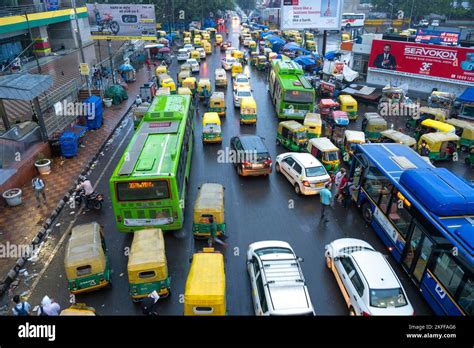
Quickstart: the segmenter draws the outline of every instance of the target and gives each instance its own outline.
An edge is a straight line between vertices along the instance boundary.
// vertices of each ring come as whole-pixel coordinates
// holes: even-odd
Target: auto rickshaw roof
[[[304,124],[313,124],[320,125],[322,124],[321,115],[318,113],[307,113],[304,119]]]
[[[421,124],[424,126],[437,129],[438,130],[442,132],[453,132],[455,131],[455,127],[449,124],[442,122],[430,119],[424,119]]]
[[[357,102],[352,96],[348,95],[340,95],[339,98],[341,102],[347,104],[351,104],[356,105],[357,103]]]
[[[102,247],[101,232],[101,226],[96,222],[86,224],[78,225],[73,228],[71,234],[66,251],[64,263],[66,268],[75,268],[82,265],[93,263],[101,263],[105,266],[105,255]]]
[[[365,143],[365,133],[360,131],[349,130],[345,130],[345,134],[344,132],[345,137],[348,142],[354,142]]]
[[[389,129],[384,131],[383,132],[382,130],[381,135],[394,141],[395,142],[400,143],[406,145],[410,147],[416,144],[416,139],[403,133],[393,129]]]
[[[157,90],[156,95],[170,95],[171,91],[170,87],[161,87]]]
[[[305,127],[303,125],[296,121],[292,120],[288,121],[284,121],[279,123],[280,127],[284,127],[289,129],[293,131],[305,131]]]
[[[440,116],[446,118],[448,117],[448,110],[443,108],[425,107],[420,107],[419,111],[421,115],[422,114],[427,114],[435,116]]]
[[[177,94],[178,93],[180,95],[192,95],[192,94],[191,90],[187,87],[180,87],[179,86]]]
[[[133,241],[132,243],[128,260],[127,270],[131,272],[144,270],[144,268],[162,268],[166,266],[166,260],[164,239],[163,234],[161,229],[145,229],[134,232]]]
[[[319,105],[324,108],[331,107],[338,107],[339,105],[339,103],[331,99],[321,99]]]
[[[196,77],[192,76],[190,76],[186,78],[181,82],[185,83],[183,82],[194,83],[195,85],[196,81]]]
[[[223,100],[225,99],[225,95],[224,92],[216,91],[214,91],[211,95],[210,100],[212,101]]]
[[[383,117],[379,114],[375,112],[368,112],[364,114],[364,118],[368,120],[369,121],[373,119],[383,119]]]
[[[267,57],[263,55],[258,55],[257,59],[260,60],[267,60]]]
[[[445,122],[458,128],[474,130],[474,123],[464,120],[456,119],[452,118],[452,119],[445,120]]]
[[[241,99],[241,108],[243,109],[248,108],[252,108],[256,109],[256,102],[254,98],[252,97],[245,97]]]
[[[310,143],[315,147],[321,151],[325,152],[332,151],[336,151],[340,150],[331,142],[331,140],[325,137],[322,137],[318,138],[313,138],[309,140],[309,144]]]
[[[434,143],[450,141],[458,141],[461,139],[456,134],[450,133],[440,132],[436,132],[434,133],[427,133],[422,135],[420,139],[420,143],[422,139],[423,140],[424,140],[428,143],[434,144]]]
[[[210,79],[208,78],[200,78],[199,82],[197,83],[200,85],[210,85]]]
[[[224,266],[224,259],[222,253],[212,253],[204,252],[194,254],[191,266],[186,283],[184,299],[185,303],[192,303],[210,305],[216,305],[225,303],[225,298],[226,284]]]
[[[201,186],[194,205],[194,213],[203,214],[209,214],[214,215],[215,219],[217,214],[220,216],[224,214],[224,188],[221,184],[211,183],[206,183]]]
[[[217,112],[207,112],[203,114],[203,119],[202,121],[203,125],[207,123],[213,123],[219,125],[221,124],[220,119],[220,118]]]
[[[455,100],[456,98],[456,96],[452,93],[440,91],[433,91],[431,94],[431,96],[435,96],[448,99]]]

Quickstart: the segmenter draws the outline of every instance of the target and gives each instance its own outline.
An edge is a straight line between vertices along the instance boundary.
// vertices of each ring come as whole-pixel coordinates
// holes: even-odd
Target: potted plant
[[[106,107],[110,107],[112,106],[112,102],[113,102],[112,98],[104,98],[103,100],[104,104]]]
[[[35,165],[38,170],[39,173],[42,174],[49,174],[51,171],[51,160],[46,158],[43,153],[39,153],[37,159],[35,162]]]
[[[3,197],[6,201],[9,206],[16,206],[21,204],[22,202],[22,190],[18,188],[13,188],[6,191],[2,194]]]

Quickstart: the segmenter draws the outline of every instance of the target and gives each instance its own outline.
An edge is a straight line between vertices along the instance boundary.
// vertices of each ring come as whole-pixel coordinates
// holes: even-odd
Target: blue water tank
[[[61,154],[63,157],[67,157],[67,158],[76,156],[78,152],[78,143],[76,134],[74,132],[66,131],[61,136],[59,140],[61,150]]]
[[[93,129],[97,129],[101,127],[103,123],[103,106],[101,98],[97,96],[91,96],[84,101],[87,105],[87,126],[89,130]]]

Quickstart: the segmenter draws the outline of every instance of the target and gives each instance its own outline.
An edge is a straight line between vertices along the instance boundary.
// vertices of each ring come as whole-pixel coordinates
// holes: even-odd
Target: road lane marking
[[[73,226],[84,209],[85,208],[81,206],[78,212],[75,217],[70,223],[67,228],[60,240],[47,260],[43,268],[39,273],[37,278],[33,283],[29,290],[29,293],[25,300],[28,300],[33,293],[36,287],[49,266],[52,260],[56,255]],[[106,164],[93,187],[95,190],[108,168],[112,161],[115,157],[117,153],[121,148],[124,142],[127,138],[133,127],[130,127],[117,147],[113,154],[109,160]]]

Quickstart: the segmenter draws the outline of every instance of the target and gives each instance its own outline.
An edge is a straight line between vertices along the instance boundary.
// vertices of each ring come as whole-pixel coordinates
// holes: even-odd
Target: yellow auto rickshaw
[[[232,78],[233,78],[239,74],[241,74],[243,71],[243,67],[241,63],[236,62],[232,64],[231,71]]]
[[[186,38],[190,38],[191,36],[191,32],[187,31],[184,31],[183,33],[183,37]]]
[[[158,66],[155,70],[155,74],[157,77],[162,74],[167,74],[168,72],[168,70],[166,66],[165,65],[162,65]]]
[[[66,251],[64,262],[66,277],[68,281],[68,289],[73,294],[77,294],[88,291],[96,290],[111,284],[111,276],[109,260],[105,252],[106,251],[105,240],[103,236],[102,228],[97,222],[87,223],[73,227]]]
[[[415,139],[419,139],[423,134],[435,132],[451,133],[455,134],[455,127],[449,124],[442,122],[430,119],[424,119],[417,128],[414,134]]]
[[[240,112],[240,124],[252,124],[256,125],[257,119],[257,107],[255,99],[252,97],[245,97],[241,99]]]
[[[211,83],[209,78],[200,78],[199,83],[198,81],[197,89],[199,96],[200,99],[204,99],[207,96],[210,96],[212,92]]]
[[[267,57],[263,55],[260,55],[257,57],[256,68],[261,71],[265,70],[268,64],[269,64],[268,61]]]
[[[219,116],[216,112],[209,112],[204,114],[202,122],[202,126],[203,130],[202,139],[203,143],[222,143],[221,128],[221,122]]]
[[[171,91],[169,87],[162,87],[158,88],[158,89],[156,93],[156,96],[163,96],[170,95],[171,93]]]
[[[183,82],[186,78],[190,77],[191,75],[190,71],[186,71],[186,70],[178,73],[178,85],[180,85],[181,86]]]
[[[201,55],[200,52],[196,50],[192,50],[190,53],[190,59],[196,59],[199,63],[201,59]]]
[[[204,41],[206,42],[203,42],[203,47],[207,55],[208,54],[212,54],[212,46],[208,41]]]
[[[161,84],[162,87],[169,87],[171,94],[176,94],[176,86],[175,82],[171,77],[167,77],[167,78],[162,79]]]
[[[289,121],[283,121],[278,124],[276,142],[279,145],[281,145],[290,151],[297,152],[303,152],[307,146],[308,141],[308,137],[306,129],[303,125],[296,121],[291,120]]]
[[[257,44],[256,41],[252,40],[250,42],[249,40],[249,45],[248,45],[250,52],[255,52],[257,48]]]
[[[202,252],[194,253],[191,266],[186,283],[184,297],[184,316],[222,316],[226,315],[226,286],[224,264],[224,259],[221,253],[215,252],[213,248],[204,248]]]
[[[348,118],[351,120],[356,120],[358,116],[358,104],[357,102],[352,96],[348,95],[340,95],[339,98],[340,106],[340,110],[343,111],[347,112]]]
[[[351,130],[345,130],[344,134],[344,138],[341,151],[342,151],[343,161],[346,162],[351,163],[352,157],[355,150],[357,144],[364,144],[366,141],[364,132]]]
[[[448,119],[449,115],[449,110],[447,109],[431,107],[420,107],[417,113],[410,118],[406,123],[406,129],[415,129],[419,126],[422,121],[429,119],[444,122]]]
[[[215,70],[215,84],[216,88],[219,87],[226,87],[227,85],[227,75],[225,70],[221,68]]]
[[[194,38],[193,43],[195,47],[200,47],[201,45],[201,37],[200,35],[196,35]]]
[[[326,170],[331,173],[338,171],[340,164],[340,152],[338,148],[331,141],[331,140],[325,137],[318,138],[313,138],[309,140],[307,148],[307,152],[311,154],[322,163]]]
[[[202,35],[202,39],[208,41],[210,41],[210,33],[206,31],[206,33],[205,31]]]
[[[424,156],[422,149],[422,143],[426,143],[429,150],[428,156],[431,162],[453,159],[454,153],[457,153],[460,138],[454,133],[449,133],[437,132],[435,133],[429,133],[423,134],[420,138],[418,142],[418,151],[420,155]]]
[[[460,136],[460,147],[463,152],[467,152],[474,143],[474,124],[470,122],[464,120],[454,119],[449,119],[445,121],[447,123],[455,127],[456,131],[456,135]]]
[[[305,41],[314,40],[314,34],[310,32],[305,32],[304,35]]]
[[[226,227],[224,215],[224,188],[221,184],[209,183],[205,183],[200,188],[194,206],[193,223],[192,227],[194,238],[200,238],[202,237],[211,238],[211,231],[210,218],[212,217],[216,225],[216,235],[219,236],[226,233]]]
[[[236,60],[238,62],[242,64],[244,59],[244,52],[243,52],[239,50],[233,50],[232,53],[232,58],[233,56]]]
[[[96,316],[95,312],[96,312],[94,308],[86,305],[85,303],[75,303],[70,306],[70,307],[65,309],[61,311],[60,316]]]
[[[167,297],[170,292],[170,278],[168,271],[163,234],[161,229],[154,228],[141,230],[135,232],[129,254],[127,268],[129,284],[129,293],[134,301],[142,299],[155,291],[162,297]]]
[[[305,42],[305,46],[307,50],[312,52],[315,51],[316,51],[316,42],[312,40],[309,40]]]
[[[189,88],[193,94],[194,94],[197,88],[196,82],[196,78],[191,76],[183,80],[182,85],[182,87]]]
[[[185,71],[189,71],[191,74],[191,65],[189,63],[185,63],[181,65],[180,68],[180,72]]]
[[[387,130],[388,126],[387,121],[376,112],[369,112],[364,114],[364,119],[362,122],[362,130],[365,134],[366,138],[371,141],[375,142],[379,141],[381,136],[381,132]]]
[[[257,61],[259,54],[258,52],[251,52],[250,57],[250,64],[251,66],[255,66],[257,65]]]
[[[189,88],[185,87],[179,87],[177,93],[179,95],[190,95],[194,94],[192,92]]]
[[[191,38],[189,37],[184,37],[183,42],[185,44],[191,44]]]
[[[224,92],[213,92],[210,98],[209,111],[218,113],[219,116],[224,116],[226,115],[226,111],[225,98]]]
[[[307,113],[304,120],[304,127],[305,127],[307,131],[308,139],[317,138],[321,137],[322,131],[322,124],[321,115],[318,113]]]
[[[222,43],[223,42],[223,38],[221,34],[216,34],[215,42],[215,46],[220,46]]]
[[[417,144],[416,139],[403,133],[393,129],[388,129],[386,130],[381,132],[380,135],[379,141],[382,143],[396,143],[403,144],[415,150]]]

